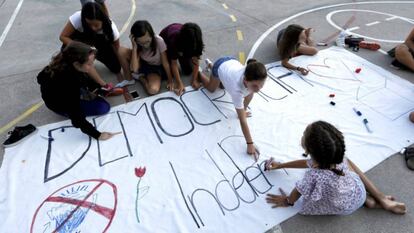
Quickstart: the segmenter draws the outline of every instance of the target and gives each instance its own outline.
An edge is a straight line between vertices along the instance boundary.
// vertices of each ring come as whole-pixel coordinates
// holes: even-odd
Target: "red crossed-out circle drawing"
[[[66,214],[62,222],[53,228],[47,231],[50,232],[59,232],[74,216],[79,209],[91,211],[104,219],[107,224],[101,227],[103,228],[102,232],[106,232],[111,224],[115,214],[117,205],[117,189],[115,185],[108,181],[100,179],[91,179],[87,180],[82,180],[65,186],[59,189],[46,198],[37,209],[33,217],[30,229],[31,233],[39,232],[44,232],[46,229],[39,229],[35,226],[39,225],[44,228],[44,222],[40,222],[40,219],[36,225],[36,220],[46,215],[48,209],[55,204],[60,206],[60,208],[65,208],[70,210],[69,214]],[[113,203],[113,207],[106,207],[101,204],[103,203],[95,203],[91,200],[93,196],[98,194],[105,196],[98,199],[107,201],[112,199]],[[67,197],[64,193],[79,192],[79,187],[83,187],[82,191],[84,195],[80,198]],[[86,191],[86,187],[92,187]]]

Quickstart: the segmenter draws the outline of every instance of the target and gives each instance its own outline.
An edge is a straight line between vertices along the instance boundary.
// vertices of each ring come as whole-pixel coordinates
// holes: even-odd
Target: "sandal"
[[[411,170],[414,170],[414,148],[412,148],[408,147],[410,148],[405,148],[404,152],[403,152],[405,159],[407,167]]]

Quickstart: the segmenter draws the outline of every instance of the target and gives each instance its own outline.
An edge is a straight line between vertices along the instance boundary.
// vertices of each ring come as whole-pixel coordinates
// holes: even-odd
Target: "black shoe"
[[[3,144],[4,147],[10,147],[15,145],[19,143],[28,138],[28,136],[32,134],[37,131],[37,128],[31,124],[28,124],[28,125],[20,127],[15,127],[13,131],[10,131],[7,139]]]

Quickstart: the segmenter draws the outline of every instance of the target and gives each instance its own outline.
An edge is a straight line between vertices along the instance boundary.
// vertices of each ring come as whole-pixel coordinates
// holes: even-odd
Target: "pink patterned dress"
[[[302,179],[296,183],[296,188],[302,196],[303,200],[303,206],[299,213],[305,215],[347,215],[352,213],[363,205],[366,199],[366,190],[359,176],[355,173],[349,170],[347,159],[345,157],[344,161],[336,167],[338,170],[342,170],[345,175],[343,176],[336,175],[333,171],[324,169],[312,168],[312,160],[307,161],[309,168]]]

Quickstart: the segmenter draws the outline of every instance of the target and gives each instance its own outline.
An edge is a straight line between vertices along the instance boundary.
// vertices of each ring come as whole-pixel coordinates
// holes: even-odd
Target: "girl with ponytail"
[[[305,151],[304,156],[310,155],[310,160],[298,160],[286,163],[271,162],[267,167],[269,170],[285,168],[308,168],[302,180],[298,181],[289,196],[285,194],[279,195],[268,194],[266,201],[275,207],[293,206],[296,201],[301,197],[304,199],[300,213],[306,215],[347,215],[352,213],[364,205],[369,208],[382,208],[396,214],[404,214],[406,210],[405,204],[395,201],[394,197],[384,195],[352,161],[344,157],[345,153],[345,144],[343,135],[339,130],[329,123],[322,121],[317,121],[307,126],[303,134],[301,142],[302,146]]]

